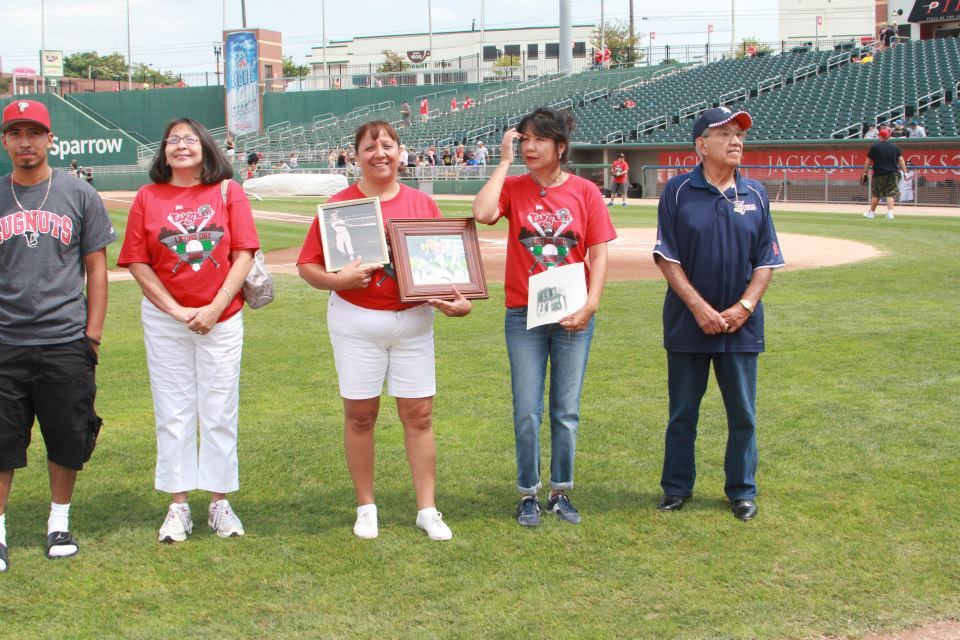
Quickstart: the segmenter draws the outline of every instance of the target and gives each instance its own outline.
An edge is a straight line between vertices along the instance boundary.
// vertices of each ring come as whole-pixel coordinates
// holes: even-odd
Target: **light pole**
[[[326,44],[325,17],[325,0],[321,0],[322,33],[323,72],[324,78],[322,86],[328,89],[330,88],[329,77],[329,72],[327,63]]]
[[[128,74],[128,91],[132,89],[132,61],[131,48],[130,25],[130,4],[129,0],[126,0],[127,36],[127,44],[128,54],[127,58]]]
[[[219,44],[215,44],[213,50],[216,57],[216,71],[217,85],[220,85],[220,56],[222,52],[222,48]]]

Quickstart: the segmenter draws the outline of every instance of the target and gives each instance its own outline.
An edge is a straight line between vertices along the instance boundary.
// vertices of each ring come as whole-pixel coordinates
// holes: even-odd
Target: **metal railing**
[[[758,82],[757,87],[758,96],[768,92],[772,91],[776,88],[781,88],[785,86],[785,78],[781,75],[777,75]]]
[[[854,123],[845,128],[838,129],[830,134],[830,137],[836,139],[849,139],[862,137],[863,131],[863,123]]]
[[[741,87],[720,95],[718,98],[718,102],[720,106],[726,106],[733,103],[749,99],[749,92],[745,87]]]
[[[916,105],[916,112],[919,114],[923,113],[927,110],[939,104],[944,104],[946,100],[946,94],[945,89],[941,88],[922,96],[918,97]]]
[[[905,117],[906,111],[906,105],[902,104],[887,110],[879,113],[875,116],[874,120],[878,125],[891,123],[896,119]]]
[[[845,63],[849,62],[852,56],[851,52],[845,51],[831,56],[827,59],[826,68],[828,71]]]
[[[818,75],[819,71],[819,65],[815,63],[803,66],[795,70],[792,76],[793,82],[795,82],[808,77]]]
[[[657,129],[666,129],[669,124],[669,117],[666,115],[661,115],[641,122],[636,125],[636,132],[638,136],[653,132]]]
[[[606,143],[610,144],[615,143],[624,142],[624,134],[622,130],[618,130],[608,133],[606,136]]]
[[[679,122],[685,121],[685,119],[697,117],[701,113],[709,108],[709,106],[705,101],[701,101],[682,108],[678,111]]]

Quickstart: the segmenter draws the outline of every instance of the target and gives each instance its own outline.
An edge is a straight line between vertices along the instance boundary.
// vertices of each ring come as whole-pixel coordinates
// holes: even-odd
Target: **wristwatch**
[[[755,309],[754,305],[747,299],[744,298],[739,300],[739,302],[751,315],[754,313]]]

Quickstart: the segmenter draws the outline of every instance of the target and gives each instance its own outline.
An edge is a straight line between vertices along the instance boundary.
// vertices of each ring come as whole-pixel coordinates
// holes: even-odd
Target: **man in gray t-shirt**
[[[80,548],[69,530],[69,507],[78,471],[91,456],[102,421],[95,413],[95,372],[107,305],[106,246],[117,238],[100,196],[89,184],[48,166],[47,150],[53,139],[48,111],[42,102],[16,99],[4,108],[0,130],[3,147],[13,162],[13,173],[0,179],[0,571],[6,571],[9,565],[6,541],[6,506],[15,469],[24,467],[33,423],[37,419],[47,452],[52,501],[47,527],[46,553],[51,559],[74,555]]]

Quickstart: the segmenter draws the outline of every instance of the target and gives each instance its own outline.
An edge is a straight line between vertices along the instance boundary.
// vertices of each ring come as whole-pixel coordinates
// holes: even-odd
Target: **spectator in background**
[[[292,152],[289,157],[288,164],[290,169],[298,169],[298,155],[296,152]]]
[[[465,96],[465,98],[462,106],[464,110],[468,110],[474,106],[474,102],[469,96]]]
[[[235,157],[236,153],[235,145],[235,141],[232,135],[228,134],[225,140],[225,150],[228,161],[232,163]]]
[[[391,87],[396,87],[398,83],[397,80],[396,76],[390,76],[389,83]]]
[[[438,159],[436,153],[436,149],[435,145],[431,144],[427,149],[426,155],[426,159],[427,163],[431,166],[436,166]]]
[[[913,138],[925,138],[927,134],[925,130],[916,120],[912,120],[909,127],[908,132],[908,137]]]
[[[457,112],[458,110],[458,102],[456,96],[453,96],[450,103],[450,108],[451,112]]]
[[[411,109],[409,104],[406,100],[402,104],[400,112],[401,115],[402,125],[405,128],[411,126]]]
[[[328,153],[327,158],[328,168],[335,168],[337,165],[337,160],[338,154],[336,150],[330,149]]]
[[[399,164],[401,172],[402,172],[404,168],[408,166],[409,160],[409,153],[406,148],[405,144],[400,144],[399,148],[400,152],[399,157]]]
[[[593,58],[593,62],[592,69],[598,70],[602,68],[603,62],[603,52],[599,49],[594,52]]]
[[[335,165],[337,169],[346,169],[347,165],[347,159],[346,154],[342,152],[338,154],[336,161],[336,165]]]
[[[909,132],[905,128],[902,119],[898,119],[894,121],[894,126],[892,131],[890,135],[891,138],[904,138],[909,137]]]
[[[458,144],[455,150],[454,157],[454,164],[459,165],[464,164],[464,148],[463,144]]]
[[[864,178],[873,167],[873,179],[871,185],[871,195],[870,208],[862,215],[872,220],[875,216],[875,212],[881,198],[886,199],[887,209],[886,219],[893,219],[894,202],[899,194],[898,187],[898,172],[906,173],[907,169],[901,152],[898,147],[887,139],[892,135],[888,128],[884,127],[880,129],[878,142],[874,143],[868,151],[864,169]]]
[[[478,166],[478,163],[476,159],[473,151],[469,151],[466,155],[466,159],[465,166]]]
[[[443,166],[449,167],[453,165],[453,158],[449,148],[443,148],[442,153],[441,159]]]
[[[488,151],[484,145],[483,140],[478,141],[474,152],[475,157],[479,165],[487,165]]]
[[[613,206],[615,198],[620,195],[623,207],[627,206],[626,197],[627,186],[628,180],[629,166],[625,159],[624,153],[620,153],[615,161],[611,164],[611,173],[612,179],[610,200],[607,206]]]
[[[892,46],[896,32],[892,25],[885,23],[880,26],[879,37],[884,48],[888,48]]]
[[[419,107],[419,116],[421,122],[427,122],[429,118],[429,103],[428,98],[424,97],[421,101]]]
[[[604,68],[609,68],[610,66],[612,55],[611,57],[611,53],[610,48],[605,46],[603,52],[602,59]]]
[[[876,124],[872,123],[868,125],[868,128],[864,135],[864,139],[874,139],[878,138],[878,130]]]
[[[873,57],[872,52],[866,52],[859,60],[859,64],[868,64],[873,62]]]

